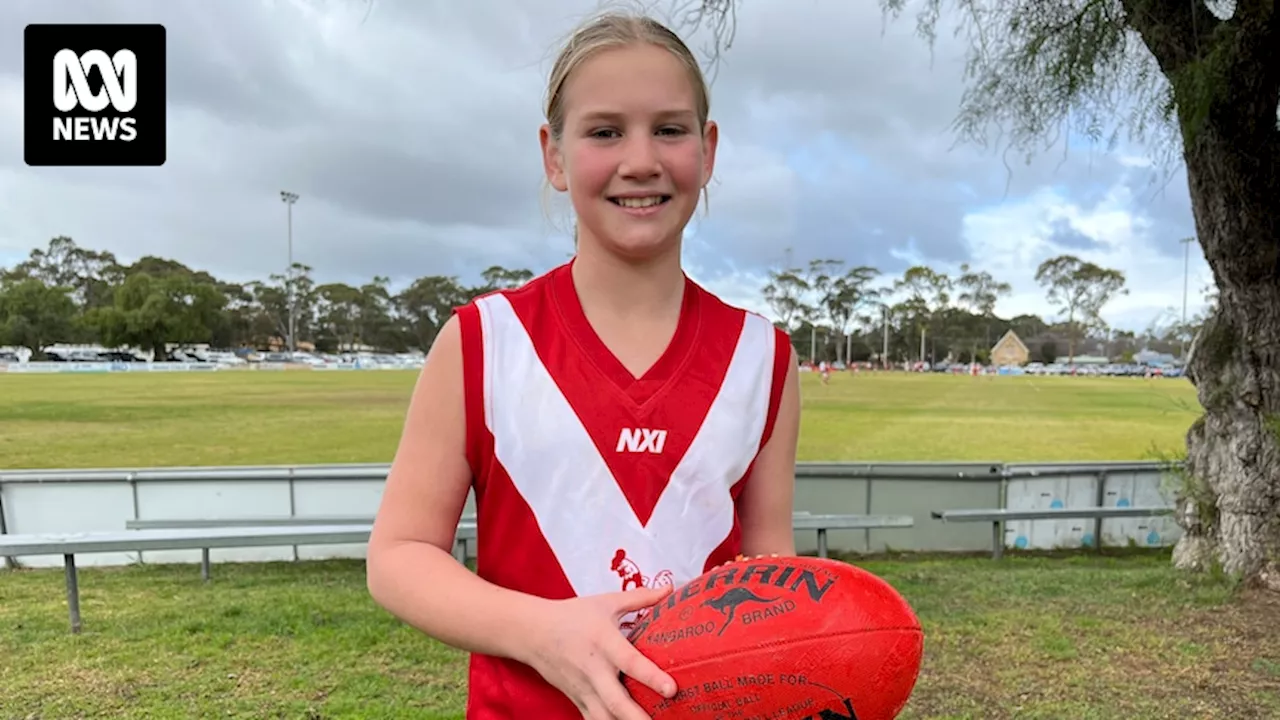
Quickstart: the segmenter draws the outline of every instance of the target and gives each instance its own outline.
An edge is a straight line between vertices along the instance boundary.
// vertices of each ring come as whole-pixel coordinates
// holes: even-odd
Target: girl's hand
[[[668,586],[658,589],[646,588],[549,602],[545,614],[531,626],[537,628],[531,649],[532,661],[527,663],[572,700],[587,720],[651,720],[650,716],[633,700],[620,681],[620,672],[649,687],[662,696],[670,699],[676,692],[675,682],[629,642],[619,629],[619,622],[626,614],[647,608],[664,599],[673,588]]]

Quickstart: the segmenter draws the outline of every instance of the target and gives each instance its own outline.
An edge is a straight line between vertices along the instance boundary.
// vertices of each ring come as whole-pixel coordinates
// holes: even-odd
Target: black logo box
[[[31,24],[26,26],[24,37],[24,156],[28,166],[161,166],[167,161],[166,29],[159,24]],[[54,56],[66,48],[81,56],[90,50],[100,50],[110,57],[120,50],[131,50],[137,58],[137,103],[131,112],[119,113],[110,105],[98,112],[89,112],[79,106],[64,114],[54,104]],[[54,140],[54,129],[56,118],[86,118],[98,123],[127,118],[133,118],[136,137],[131,140]],[[102,91],[102,79],[97,69],[89,68],[87,74],[91,91]]]

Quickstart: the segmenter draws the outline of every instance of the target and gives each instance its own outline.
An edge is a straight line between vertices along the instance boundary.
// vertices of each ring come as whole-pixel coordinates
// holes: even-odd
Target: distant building
[[[991,364],[998,367],[1005,366],[1022,366],[1028,362],[1030,355],[1028,348],[1013,330],[1008,330],[993,347],[991,351]]]

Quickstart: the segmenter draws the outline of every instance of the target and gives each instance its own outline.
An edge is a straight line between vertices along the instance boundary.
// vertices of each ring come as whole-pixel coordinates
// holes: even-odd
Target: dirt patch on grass
[[[1194,642],[1213,648],[1214,652],[1201,665],[1194,682],[1196,692],[1212,695],[1224,709],[1231,711],[1234,717],[1280,717],[1280,594],[1263,590],[1248,589],[1230,604],[1203,610],[1189,617],[1182,628],[1165,627],[1166,632],[1180,632]],[[1267,709],[1278,714],[1261,715],[1256,707],[1256,698],[1270,696],[1275,703]]]
[[[915,600],[927,629],[926,656],[917,689],[902,719],[947,718],[1045,718],[1112,718],[1123,719],[1183,717],[1235,719],[1280,717],[1280,596],[1257,592],[1232,591],[1224,581],[1176,572],[1161,558],[1138,554],[1108,558],[1053,558],[1045,555],[1002,562],[953,560],[954,573],[931,562],[916,568],[895,558],[887,568],[889,577]],[[918,577],[936,574],[941,582],[920,583]],[[932,594],[949,595],[944,602]]]

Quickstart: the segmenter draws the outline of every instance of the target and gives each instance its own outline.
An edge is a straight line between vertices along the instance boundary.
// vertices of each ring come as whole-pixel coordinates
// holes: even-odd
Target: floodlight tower
[[[292,228],[292,208],[300,196],[296,193],[286,191],[281,191],[280,196],[287,208],[287,230],[288,264],[286,285],[288,310],[287,335],[287,344],[291,356],[296,350],[296,319],[294,279],[294,270]]]

